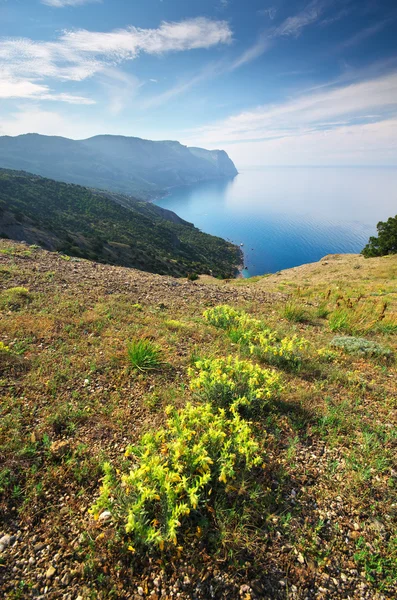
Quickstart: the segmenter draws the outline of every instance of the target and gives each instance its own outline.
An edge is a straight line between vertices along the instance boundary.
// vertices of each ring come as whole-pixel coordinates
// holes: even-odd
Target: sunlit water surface
[[[243,275],[248,276],[274,272],[309,262],[316,261],[330,253],[359,253],[370,236],[376,234],[376,223],[397,213],[397,168],[279,168],[245,169],[232,180],[203,183],[173,190],[166,198],[156,201],[158,205],[173,211],[205,232],[220,236],[242,246],[246,268]]]

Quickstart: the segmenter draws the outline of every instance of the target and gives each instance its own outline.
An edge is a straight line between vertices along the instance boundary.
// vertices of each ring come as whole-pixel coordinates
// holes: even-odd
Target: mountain
[[[220,238],[205,234],[170,211],[145,202],[112,193],[100,192],[76,185],[59,182],[28,173],[0,169],[0,237],[26,241],[31,244],[37,244],[49,250],[60,250],[67,254],[92,259],[106,263],[136,268],[155,273],[182,276],[192,273],[212,273],[216,276],[233,277],[241,260],[241,251],[235,246]]]
[[[101,135],[84,140],[72,140],[67,138],[34,134],[28,134],[15,137],[5,136],[0,137],[0,167],[26,171],[57,180],[99,189],[114,191],[147,200],[162,195],[170,188],[218,178],[231,178],[237,174],[236,168],[226,152],[218,150],[210,151],[199,148],[189,148],[175,141],[153,141],[132,137]]]

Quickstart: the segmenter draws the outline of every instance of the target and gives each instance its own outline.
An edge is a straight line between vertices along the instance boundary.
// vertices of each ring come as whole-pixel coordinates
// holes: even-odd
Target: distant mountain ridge
[[[0,167],[9,169],[22,170],[60,181],[130,195],[140,199],[149,200],[164,194],[171,188],[213,179],[234,177],[238,173],[236,167],[225,151],[219,150],[211,151],[199,148],[190,148],[175,141],[153,141],[132,137],[101,135],[83,140],[74,140],[62,137],[26,134],[14,137],[0,135]]]

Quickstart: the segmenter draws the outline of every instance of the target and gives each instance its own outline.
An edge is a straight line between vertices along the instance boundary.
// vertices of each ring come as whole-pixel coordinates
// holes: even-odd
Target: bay
[[[377,222],[397,214],[397,168],[348,167],[342,168],[304,167],[271,167],[257,169],[244,169],[232,180],[213,181],[175,189],[166,197],[156,201],[158,205],[173,211],[205,232],[222,237],[242,246],[246,269],[243,273],[245,277],[270,273],[318,260],[330,253],[359,253],[371,235],[375,235]]]

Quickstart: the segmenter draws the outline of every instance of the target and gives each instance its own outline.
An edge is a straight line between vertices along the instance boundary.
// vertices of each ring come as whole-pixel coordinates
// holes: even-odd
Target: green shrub
[[[381,256],[389,254],[397,254],[397,214],[395,217],[391,217],[385,222],[379,222],[377,225],[378,237],[370,237],[369,241],[362,251],[362,253],[366,258],[371,257]]]
[[[187,279],[190,281],[195,281],[199,279],[199,277],[197,273],[190,273],[187,275]]]
[[[210,323],[217,327],[226,329],[233,342],[238,342],[242,345],[248,348],[250,353],[261,360],[281,367],[294,368],[298,368],[302,362],[303,354],[303,350],[309,345],[306,340],[295,335],[290,338],[288,337],[280,338],[275,332],[271,331],[263,321],[252,317],[243,311],[236,310],[226,305],[223,305],[204,311],[204,318]]]
[[[264,369],[248,361],[229,356],[225,358],[208,359],[197,361],[195,365],[198,372],[192,368],[188,369],[191,378],[190,387],[193,391],[197,391],[207,399],[224,408],[230,407],[232,411],[241,406],[245,406],[250,409],[260,409],[273,397],[277,395],[281,389],[280,375],[272,370]]]
[[[160,347],[154,344],[149,339],[140,339],[134,341],[129,344],[127,350],[130,363],[133,368],[140,371],[154,370],[162,365],[161,356],[162,352]]]
[[[32,295],[26,288],[22,287],[14,287],[3,291],[0,295],[0,308],[4,309],[17,310],[21,308],[27,304],[32,301]]]
[[[229,329],[238,327],[241,312],[227,305],[221,305],[216,307],[208,309],[204,311],[203,315],[206,321],[210,324],[218,328]]]
[[[295,302],[287,302],[281,315],[286,319],[291,322],[302,323],[309,321],[309,315],[307,311],[304,307],[300,305]]]
[[[335,337],[330,343],[331,347],[340,349],[349,354],[366,357],[380,357],[391,358],[393,355],[392,351],[384,346],[376,342],[367,340],[363,338],[343,336],[339,337]]]
[[[99,498],[91,511],[97,519],[103,510],[109,510],[116,525],[123,528],[131,537],[134,545],[158,548],[178,544],[177,535],[182,526],[194,528],[206,522],[213,511],[212,505],[238,490],[238,481],[257,465],[262,463],[258,443],[254,440],[249,423],[243,420],[236,414],[228,417],[223,409],[217,410],[208,403],[197,406],[190,404],[178,411],[168,407],[168,418],[165,426],[158,431],[145,434],[137,446],[127,448],[126,455],[134,458],[134,465],[129,471],[120,474],[107,463],[104,467],[105,474]]]

